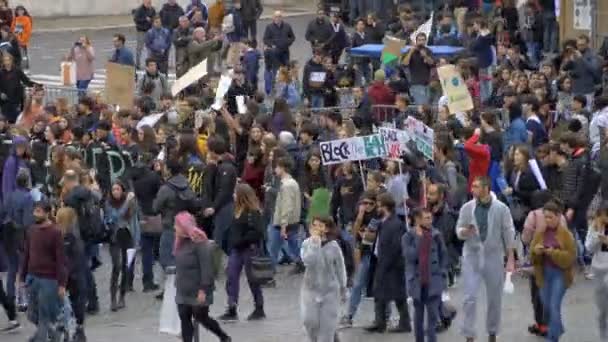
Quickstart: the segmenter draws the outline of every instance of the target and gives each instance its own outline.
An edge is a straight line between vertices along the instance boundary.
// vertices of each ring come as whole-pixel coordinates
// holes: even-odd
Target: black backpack
[[[78,214],[79,223],[81,234],[83,241],[93,243],[100,243],[109,242],[111,234],[110,230],[103,222],[100,205],[93,197],[82,203],[79,209]]]
[[[177,189],[174,185],[170,184],[169,185],[175,192],[175,199],[174,203],[176,212],[187,211],[194,215],[201,207],[200,202],[194,191],[189,187],[182,189]]]

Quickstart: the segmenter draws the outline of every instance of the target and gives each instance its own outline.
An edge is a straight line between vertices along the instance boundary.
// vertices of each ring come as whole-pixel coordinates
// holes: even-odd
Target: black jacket
[[[327,48],[331,51],[336,52],[340,52],[346,48],[349,44],[349,40],[343,24],[337,24],[337,29],[336,31],[330,22],[330,27],[332,31],[332,35],[328,43]]]
[[[140,208],[143,215],[152,216],[156,214],[153,209],[153,202],[162,184],[162,178],[159,173],[155,172],[145,165],[137,165],[130,170],[129,174],[129,179],[132,184],[134,193],[138,202]]]
[[[363,45],[370,44],[370,42],[367,33],[363,33],[363,37],[360,33],[354,32],[352,35],[351,42],[352,48],[355,48]],[[370,59],[367,57],[352,57],[353,63],[356,64],[360,64],[369,63]]]
[[[226,205],[233,202],[233,194],[237,179],[237,170],[231,156],[224,156],[215,168],[211,163],[205,168],[204,179],[205,198],[203,200],[205,208],[213,208],[217,212]]]
[[[404,271],[405,265],[401,244],[401,239],[406,230],[406,225],[394,214],[379,225],[377,244],[378,252],[373,284],[374,298],[377,300],[403,300],[407,298],[405,283],[405,275]]]
[[[171,5],[167,3],[163,5],[163,6],[159,14],[161,18],[162,26],[165,28],[172,30],[179,26],[179,18],[185,14],[184,10],[179,4]]]
[[[509,175],[508,182],[513,190],[513,197],[519,199],[526,207],[531,208],[531,200],[532,196],[535,191],[540,190],[540,187],[532,171],[528,168],[520,174],[518,183],[514,185],[514,181],[516,176],[513,172]]]
[[[139,32],[146,32],[152,27],[152,23],[153,19],[156,15],[156,11],[153,7],[147,8],[142,5],[133,11],[133,19],[135,23],[136,29]],[[148,16],[150,19],[150,21],[147,20]]]
[[[243,21],[251,21],[258,20],[262,14],[263,8],[260,0],[241,0],[241,15]]]
[[[238,106],[236,100],[236,96],[244,96],[245,104],[247,101],[247,97],[253,95],[253,91],[245,84],[241,85],[237,85],[235,81],[233,81],[230,87],[226,93],[225,98],[227,105],[228,111],[233,115],[238,115]]]
[[[324,19],[320,21],[318,18],[314,18],[308,25],[305,35],[305,39],[309,42],[314,46],[320,46],[324,47],[330,40],[333,34],[333,30],[331,25],[328,20]]]
[[[38,83],[36,83],[31,81],[27,75],[20,69],[14,66],[13,69],[9,70],[3,69],[5,68],[0,69],[0,93],[7,96],[6,100],[0,100],[0,103],[23,104],[25,97],[25,87],[31,87]]]
[[[368,40],[369,44],[383,44],[383,40],[385,35],[385,31],[386,31],[385,25],[380,22],[377,22],[375,26],[368,25],[365,30],[367,37],[368,35]]]
[[[288,23],[284,22],[280,25],[273,23],[269,24],[266,28],[264,33],[263,42],[266,46],[271,47],[275,46],[278,51],[288,51],[290,46],[292,45],[295,40],[295,36],[291,26]]]
[[[331,198],[331,213],[335,220],[346,223],[354,222],[357,214],[357,204],[363,190],[363,186],[361,182],[361,178],[355,174],[349,179],[343,176],[342,176],[337,179],[333,188],[333,192]],[[343,195],[341,191],[342,188],[349,189],[349,193]]]
[[[262,217],[260,212],[255,211],[245,210],[239,217],[235,218],[229,230],[229,250],[235,249],[240,251],[249,248],[253,245],[257,245],[264,238]]]
[[[575,152],[574,156],[570,160],[564,171],[563,178],[563,189],[565,196],[565,204],[566,208],[578,210],[579,209],[585,210],[586,208],[580,208],[580,198],[582,197],[585,183],[585,171],[588,161],[589,156],[587,151],[579,151],[579,153]]]
[[[303,92],[306,97],[310,97],[312,95],[321,95],[325,93],[326,88],[326,84],[328,73],[325,68],[323,64],[317,63],[311,58],[305,66],[303,72],[303,77],[302,82],[303,88]],[[323,82],[316,82],[318,81],[311,82],[310,78],[312,73],[317,73],[317,75],[324,74],[325,78]]]

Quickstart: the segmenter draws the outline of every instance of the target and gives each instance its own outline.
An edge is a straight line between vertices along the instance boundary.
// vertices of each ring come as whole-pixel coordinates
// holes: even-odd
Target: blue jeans
[[[175,230],[163,229],[160,239],[159,248],[159,260],[162,267],[166,270],[167,267],[175,266],[175,259],[173,253],[174,244],[175,236]]]
[[[558,51],[558,25],[556,17],[554,11],[543,11],[543,51],[551,53]]]
[[[528,57],[532,65],[532,66],[536,67],[538,65],[540,57],[540,44],[537,42],[526,42],[527,54]]]
[[[278,263],[279,257],[279,253],[283,244],[283,239],[281,236],[279,228],[275,226],[269,229],[268,234],[269,246],[269,253],[275,267]],[[291,256],[294,257],[294,261],[300,262],[300,256],[299,231],[299,226],[296,224],[288,226],[287,232],[287,239],[286,239]]]
[[[349,306],[348,310],[348,314],[351,318],[355,316],[357,310],[360,303],[365,290],[369,282],[369,277],[371,258],[371,254],[367,253],[362,255],[362,256],[354,277]]]
[[[492,95],[493,88],[492,83],[492,74],[490,68],[483,69],[479,69],[480,87],[480,91],[481,103],[485,103],[489,100]]]
[[[555,266],[545,265],[543,272],[544,282],[541,290],[541,299],[543,303],[543,309],[548,319],[548,330],[547,341],[558,341],[560,337],[564,332],[564,328],[562,322],[562,316],[561,311],[562,303],[566,290],[566,286],[563,271]]]
[[[6,290],[6,294],[9,300],[15,301],[16,292],[16,288],[15,286],[17,274],[19,266],[19,262],[20,258],[19,253],[15,247],[13,250],[6,251],[7,263]]]
[[[214,214],[213,223],[214,228],[213,233],[213,238],[226,254],[228,254],[228,231],[232,224],[234,216],[234,203],[228,203]]]
[[[410,93],[415,104],[418,105],[424,105],[429,104],[430,98],[430,94],[429,87],[425,85],[411,85],[410,89]]]
[[[356,77],[355,84],[358,86],[364,86],[371,81],[371,68],[368,60],[367,62],[356,63],[357,69],[355,73]]]
[[[76,82],[76,86],[78,90],[78,96],[80,97],[86,95],[87,90],[91,80],[79,80]]]
[[[141,248],[142,260],[142,281],[144,285],[152,284],[154,281],[153,267],[154,263],[154,242],[157,237],[153,235],[142,234],[140,244]]]
[[[84,270],[85,283],[86,291],[86,296],[89,307],[98,305],[98,301],[97,290],[95,279],[93,273],[91,269],[91,261],[93,257],[98,257],[99,251],[98,244],[94,243],[86,243],[85,246],[85,255],[87,259],[86,267]]]
[[[322,95],[318,95],[314,94],[310,96],[310,107],[313,108],[323,108],[324,106],[324,96]]]
[[[428,297],[428,287],[424,285],[421,289],[421,298],[414,300],[414,306],[415,310],[414,317],[414,329],[416,341],[425,341],[424,313],[426,308],[427,320],[427,330],[426,328],[427,337],[426,341],[431,342],[437,342],[436,333],[436,328],[439,315],[439,307],[441,300],[440,296]]]
[[[47,342],[48,335],[53,336],[56,332],[55,327],[62,303],[58,294],[58,284],[56,280],[37,277],[32,275],[28,275],[26,281],[31,308],[29,315],[30,320],[37,326],[37,331],[30,341],[39,342]]]

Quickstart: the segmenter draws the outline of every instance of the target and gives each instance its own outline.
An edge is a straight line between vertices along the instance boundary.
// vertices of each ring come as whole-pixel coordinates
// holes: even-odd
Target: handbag
[[[523,204],[521,200],[515,197],[514,197],[510,207],[511,214],[514,222],[523,222],[525,219],[529,211],[529,208]]]
[[[259,284],[268,282],[274,280],[274,267],[271,258],[265,255],[251,256],[251,271],[252,281]]]
[[[147,234],[156,235],[160,235],[162,231],[162,220],[161,215],[149,216],[143,215],[140,221],[140,224],[142,233]]]

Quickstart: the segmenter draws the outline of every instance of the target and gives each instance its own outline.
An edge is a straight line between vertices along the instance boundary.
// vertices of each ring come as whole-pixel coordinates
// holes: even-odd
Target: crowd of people
[[[414,333],[416,341],[437,341],[436,334],[450,328],[457,309],[445,296],[456,282],[463,294],[460,333],[469,342],[477,340],[476,305],[483,286],[486,290],[488,341],[496,341],[501,331],[502,297],[514,272],[528,276],[534,321],[525,331],[557,342],[563,334],[562,301],[580,271],[585,281],[595,279],[599,337],[608,340],[608,140],[608,51],[591,49],[588,35],[558,44],[555,0],[529,1],[517,8],[513,1],[429,1],[395,5],[391,2],[379,16],[368,12],[377,2],[354,1],[350,17],[320,11],[307,27],[305,37],[297,37],[280,12],[275,12],[258,46],[257,22],[263,10],[259,0],[216,1],[211,7],[195,0],[185,9],[169,0],[158,13],[148,0],[132,12],[138,36],[135,54],[125,45],[126,37],[117,32],[109,61],[146,70],[137,79],[137,96],[132,109],[117,108],[100,95],[87,93],[97,56],[89,39],[83,35],[66,57],[77,64],[78,103],[72,107],[64,97],[47,102],[44,87],[27,78],[27,51],[32,23],[26,9],[0,0],[2,67],[0,71],[1,269],[0,300],[8,318],[7,332],[20,328],[19,310],[38,328],[29,341],[86,341],[85,318],[100,312],[97,283],[101,264],[110,263],[110,311],[123,311],[134,288],[136,268],[141,263],[143,291],[165,297],[153,265],[160,264],[163,276],[174,275],[182,339],[191,342],[199,323],[224,342],[233,340],[217,321],[238,321],[240,276],[244,269],[255,305],[247,320],[266,319],[264,293],[278,284],[273,275],[292,263],[291,277],[302,273],[301,318],[308,341],[339,341],[339,328],[351,328],[363,297],[374,298],[374,322],[365,330],[369,333]],[[398,159],[380,159],[325,165],[319,143],[371,134],[384,125],[402,130],[408,118],[415,118],[434,130],[432,159],[410,144]],[[415,33],[410,50],[388,66],[371,57],[348,55],[349,48],[382,42],[386,35],[408,40],[433,12],[432,33]],[[455,63],[473,99],[474,109],[464,112],[451,111],[438,80],[436,67]],[[173,98],[166,73],[173,64],[179,77],[206,59],[208,74]],[[311,44],[312,58],[303,67],[291,59],[290,46],[303,38]],[[225,277],[226,311],[217,320],[209,315],[217,284]],[[434,55],[429,45],[463,46],[459,55]],[[216,91],[220,76],[230,75],[231,83],[217,107]],[[389,327],[393,301],[400,317],[395,327]]]

